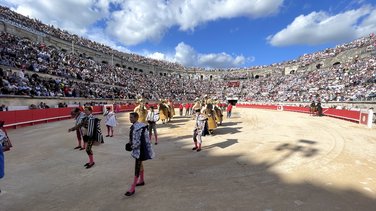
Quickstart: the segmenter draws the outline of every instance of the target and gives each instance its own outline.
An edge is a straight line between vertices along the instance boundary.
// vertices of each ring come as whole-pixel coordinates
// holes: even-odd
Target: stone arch
[[[332,66],[336,66],[341,64],[342,63],[338,61],[334,63],[333,62]]]
[[[48,48],[57,50],[57,47],[54,45],[49,45]]]

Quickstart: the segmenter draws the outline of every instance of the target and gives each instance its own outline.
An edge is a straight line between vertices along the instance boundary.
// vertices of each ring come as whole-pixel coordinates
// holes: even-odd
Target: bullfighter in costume
[[[143,162],[154,157],[154,151],[150,142],[149,136],[146,124],[137,121],[138,119],[138,115],[136,112],[132,112],[129,116],[130,121],[132,125],[130,128],[129,137],[129,141],[127,145],[129,146],[131,151],[132,151],[131,155],[135,160],[135,173],[133,182],[129,190],[124,195],[129,196],[134,195],[136,186],[145,186],[144,175],[144,171]]]
[[[154,108],[155,107],[151,106],[146,118],[148,123],[149,138],[151,142],[152,134],[154,134],[155,140],[155,145],[159,144],[158,143],[158,141],[157,132],[156,123],[159,119],[160,118],[158,113],[155,113]]]
[[[321,104],[321,100],[318,100],[318,102],[316,106],[317,108],[317,115],[319,116],[323,116],[323,112]]]
[[[317,107],[314,100],[313,100],[310,105],[310,115],[311,115],[315,116],[317,111]]]
[[[221,109],[219,105],[219,102],[217,98],[212,99],[215,101],[213,101],[215,116],[216,118],[216,122],[220,124],[218,125],[222,125],[223,118],[223,114]]]
[[[107,107],[105,113],[104,112],[105,120],[105,124],[107,128],[107,133],[106,137],[113,137],[113,129],[117,124],[116,116],[114,112],[112,111],[111,107]]]
[[[81,129],[83,136],[83,140],[86,145],[86,151],[88,155],[89,159],[89,162],[84,165],[87,169],[91,168],[95,164],[93,154],[92,147],[94,140],[95,142],[95,137],[94,133],[96,123],[95,122],[95,118],[92,114],[92,108],[90,107],[86,107],[84,111],[85,112],[85,116],[81,121],[79,124],[74,127],[69,129],[68,132],[74,131],[80,129]]]
[[[199,98],[195,98],[193,107],[192,108],[194,111],[199,110],[201,111],[202,108],[201,103]]]
[[[195,125],[193,133],[194,148],[193,146],[192,150],[196,150],[197,152],[201,151],[202,140],[202,136],[205,135],[205,126],[207,119],[202,113],[201,115],[200,109],[198,109],[196,110],[195,121]]]
[[[211,100],[207,100],[207,104],[205,108],[204,108],[202,113],[208,118],[208,126],[209,134],[213,134],[215,128],[216,130],[217,126],[216,119],[216,114],[215,114],[213,105]]]
[[[71,115],[75,120],[75,126],[76,126],[81,123],[82,119],[86,116],[85,113],[81,111],[79,107],[76,108],[71,111]],[[78,144],[74,149],[77,149],[84,150],[86,146],[85,147],[85,143],[82,143],[82,133],[81,128],[78,128],[76,131],[76,133]]]

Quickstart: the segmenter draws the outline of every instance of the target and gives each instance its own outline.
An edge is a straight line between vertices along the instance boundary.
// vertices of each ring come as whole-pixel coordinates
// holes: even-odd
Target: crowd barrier
[[[5,121],[5,128],[16,128],[22,126],[26,126],[44,123],[72,118],[71,113],[72,108],[50,108],[46,109],[36,109],[26,110],[8,111],[4,111],[0,112],[0,120]],[[133,105],[123,105],[118,108],[118,112],[123,112],[133,110],[135,106]],[[93,114],[103,114],[103,106],[92,106],[93,110]]]
[[[74,107],[68,108],[59,108],[37,109],[26,110],[8,111],[4,111],[0,112],[0,120],[5,121],[4,128],[15,128],[23,126],[28,126],[37,124],[44,123],[72,118],[71,116],[71,112]],[[126,112],[133,111],[136,105],[132,104],[122,105],[115,105],[109,104],[111,105],[92,106],[93,114],[102,114],[106,106],[111,106],[115,112]],[[147,104],[146,107],[155,106],[153,107],[157,108],[158,104]],[[179,104],[174,104],[175,109]],[[83,110],[83,107],[80,109]]]
[[[55,121],[60,120],[71,118],[70,111],[71,113],[71,108],[51,108],[47,109],[38,109],[28,110],[8,111],[4,111],[0,112],[0,120],[5,121],[5,126],[6,128],[13,127],[31,125],[37,124],[39,123]]]
[[[371,110],[364,111],[344,110],[340,110],[332,108],[323,108],[323,115],[335,118],[337,118],[357,123],[366,125],[370,128],[372,127],[372,123],[373,113]],[[261,105],[245,103],[238,103],[236,106],[240,108],[245,108],[266,109],[284,111],[297,112],[306,113],[310,113],[310,108],[306,107],[293,106],[275,105]]]
[[[19,111],[6,111],[0,112],[0,120],[5,121],[5,128],[15,128],[21,126],[25,126],[67,119],[71,118],[71,115],[70,115],[72,108],[50,108],[48,109],[18,110]],[[372,123],[373,111],[362,111],[344,110],[340,110],[332,108],[324,108],[322,113],[326,116],[337,118],[362,124],[372,127]],[[263,109],[285,111],[307,113],[311,110],[307,107],[290,106],[278,105],[262,105],[243,103],[238,103],[236,107],[243,108],[248,108]],[[136,105],[130,104],[125,105],[116,105],[92,106],[93,110],[93,114],[102,114],[106,106],[111,106],[115,112],[126,112],[133,111]],[[155,104],[146,104],[147,107],[154,106],[155,108],[159,105]],[[177,108],[179,104],[174,104],[174,107]]]

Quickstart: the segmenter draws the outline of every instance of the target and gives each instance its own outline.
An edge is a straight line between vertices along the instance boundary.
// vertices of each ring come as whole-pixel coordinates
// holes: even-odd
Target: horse
[[[169,108],[164,103],[160,103],[158,106],[159,113],[160,119],[162,122],[162,124],[165,124],[167,119],[169,118]]]
[[[214,110],[216,118],[216,121],[219,122],[219,125],[222,125],[223,118],[223,114],[221,108],[216,105],[215,107],[214,105]]]
[[[168,110],[168,121],[172,121],[171,120],[175,114],[174,106],[172,102],[168,102],[167,104]]]
[[[311,103],[310,108],[310,115],[315,116],[317,115],[317,106],[313,104],[313,106]]]

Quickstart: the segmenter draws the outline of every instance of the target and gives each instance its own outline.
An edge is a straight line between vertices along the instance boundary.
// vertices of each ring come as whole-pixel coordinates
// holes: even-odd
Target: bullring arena
[[[154,59],[117,50],[95,41],[42,22],[38,19],[22,15],[0,4],[0,130],[3,122],[14,147],[0,156],[0,211],[131,210],[206,210],[258,210],[263,211],[296,210],[376,210],[376,135],[374,110],[376,103],[376,33],[354,37],[354,40],[315,52],[306,53],[292,60],[246,67],[222,68],[228,65],[209,69],[205,67],[185,66],[176,61]],[[167,123],[157,122],[159,145],[153,145],[156,157],[144,162],[145,183],[141,182],[144,170],[140,167],[135,171],[135,160],[124,146],[128,143],[131,124],[129,116],[138,103],[139,113],[146,114],[143,104],[159,106],[158,111],[166,116],[168,108],[175,108],[176,115]],[[104,143],[93,146],[95,162],[89,148],[78,150],[76,132],[67,132],[76,123],[71,114],[72,108],[86,108],[93,108],[97,117],[104,119],[103,113],[107,105],[115,109],[118,123],[112,137],[105,137]],[[222,107],[224,115],[223,124],[214,130],[214,134],[203,136],[202,148],[193,150],[193,128],[205,122],[198,117],[178,115],[178,107],[188,105],[189,109],[203,112],[215,126],[215,115]],[[97,132],[91,117],[81,127]],[[194,47],[184,58],[190,59],[201,55],[193,56]],[[234,106],[231,118],[226,118],[226,111]],[[105,121],[101,121],[101,127],[104,137],[106,132]],[[139,138],[144,153],[148,144]],[[83,134],[89,143],[95,135]],[[7,140],[4,132],[0,131],[0,141]],[[361,16],[365,24],[372,16],[370,12],[369,17]],[[267,51],[267,57],[274,57],[273,51]],[[250,43],[246,42],[238,46],[244,47]],[[261,1],[267,5],[273,1]],[[90,162],[84,168],[89,156]],[[292,14],[285,9],[284,14]],[[175,47],[183,46],[183,41]],[[176,1],[163,1],[167,4]]]
[[[20,128],[8,131],[14,146],[10,153],[6,153],[6,176],[0,183],[3,191],[0,196],[1,210],[244,210],[373,210],[376,203],[376,130],[359,124],[328,117],[315,117],[301,113],[235,107],[231,119],[224,119],[223,125],[217,128],[213,136],[205,136],[203,140],[203,148],[201,152],[192,151],[192,130],[194,122],[191,117],[176,116],[169,124],[158,124],[160,144],[153,146],[157,157],[145,163],[145,186],[136,188],[136,194],[131,197],[124,196],[134,171],[134,159],[123,149],[127,140],[130,124],[127,113],[118,113],[119,124],[113,138],[106,138],[104,144],[94,147],[96,165],[90,169],[82,168],[87,156],[83,151],[77,151],[73,149],[76,143],[75,134],[66,132],[73,123],[72,119]]]

